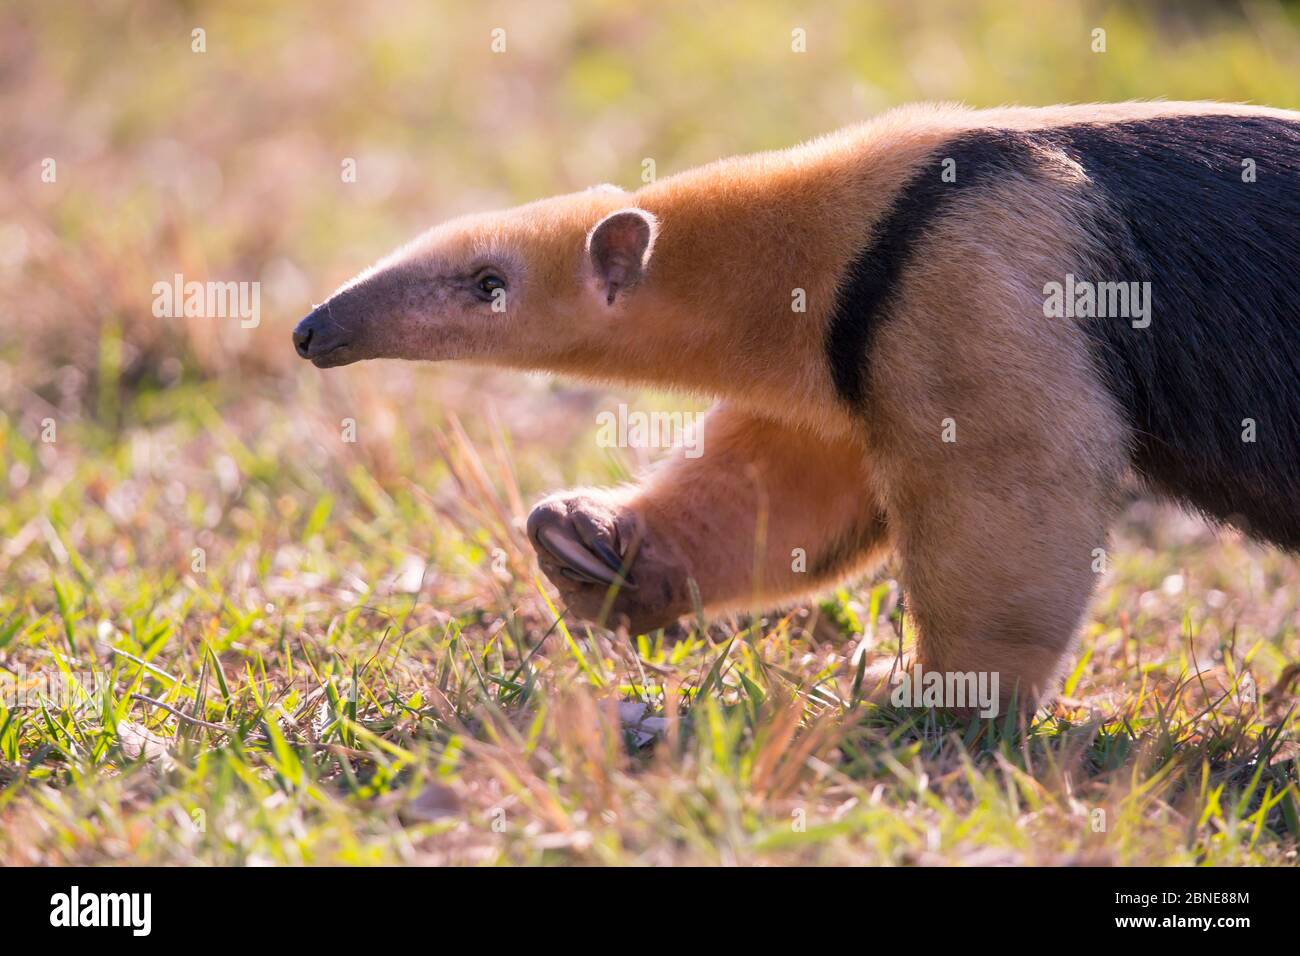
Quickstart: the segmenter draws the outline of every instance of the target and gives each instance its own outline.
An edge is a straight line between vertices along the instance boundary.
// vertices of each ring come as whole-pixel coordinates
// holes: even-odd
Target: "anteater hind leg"
[[[702,427],[702,454],[692,459],[680,452],[640,484],[611,489],[585,489],[557,494],[541,502],[531,513],[527,527],[541,567],[577,616],[603,623],[626,623],[635,633],[662,626],[693,610],[692,581],[707,611],[771,607],[861,570],[887,552],[888,534],[861,445],[800,430],[721,405],[710,413]]]

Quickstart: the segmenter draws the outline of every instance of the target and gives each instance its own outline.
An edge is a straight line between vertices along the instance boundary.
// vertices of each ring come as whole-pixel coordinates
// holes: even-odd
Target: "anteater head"
[[[500,212],[465,216],[434,228],[346,283],[298,324],[292,335],[296,352],[322,369],[374,358],[434,360],[463,359],[519,367],[559,370],[588,364],[594,351],[608,351],[626,331],[630,300],[644,300],[658,222],[652,213],[632,205],[634,198],[613,187],[601,187]]]

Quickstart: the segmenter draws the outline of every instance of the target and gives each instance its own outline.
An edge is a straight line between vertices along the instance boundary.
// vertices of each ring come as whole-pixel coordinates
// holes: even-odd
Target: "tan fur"
[[[1080,622],[1095,581],[1094,549],[1103,547],[1123,464],[1124,427],[1111,399],[1092,373],[1084,344],[1066,323],[1041,322],[1043,284],[1067,270],[1065,255],[1073,230],[1061,213],[1060,194],[1044,199],[1039,188],[1012,181],[992,190],[938,228],[905,285],[901,308],[877,340],[869,434],[889,522],[898,528],[904,585],[914,609],[922,667],[938,671],[1002,671],[1002,681],[1019,680],[1021,701],[1048,691],[1060,660]],[[939,441],[945,418],[956,424],[956,442]],[[1066,169],[1058,187],[1068,194],[1071,172]]]
[[[1041,321],[1043,284],[1064,274],[1080,239],[1070,213],[1080,197],[1081,171],[1061,156],[1053,195],[1011,176],[940,222],[908,269],[900,304],[874,344],[868,420],[862,421],[837,399],[822,350],[839,278],[918,161],[958,131],[986,127],[1028,128],[1198,113],[1296,114],[1224,103],[1134,103],[984,111],[938,106],[910,107],[790,150],[731,159],[673,176],[633,193],[593,190],[441,225],[342,289],[330,303],[372,315],[384,327],[341,358],[467,359],[609,381],[682,389],[722,400],[705,424],[706,455],[674,459],[635,487],[557,495],[540,504],[529,524],[544,568],[579,614],[623,618],[640,630],[691,611],[693,581],[708,610],[761,607],[796,597],[868,566],[895,546],[919,636],[917,654],[928,670],[999,670],[1004,694],[1034,700],[1047,693],[1092,592],[1094,548],[1102,548],[1123,464],[1124,425],[1067,324]],[[610,303],[586,249],[586,237],[605,216],[631,206],[652,213],[657,231],[643,277]],[[600,538],[622,557],[636,589],[575,580],[543,540],[549,533],[592,548]],[[512,282],[504,315],[468,303],[438,278],[485,262],[500,264]],[[957,442],[940,441],[945,418],[956,420]],[[807,312],[790,309],[795,288],[806,290]],[[795,548],[805,551],[810,572],[793,570]]]
[[[879,508],[873,504],[873,485],[861,443],[827,440],[806,429],[798,429],[724,405],[712,410],[703,426],[709,442],[707,454],[693,459],[680,454],[651,473],[643,483],[610,490],[584,489],[551,497],[538,505],[531,520],[564,525],[575,502],[581,514],[613,529],[623,518],[630,523],[619,531],[634,548],[638,590],[618,589],[611,598],[606,589],[556,580],[572,608],[587,618],[627,622],[634,632],[661,625],[693,610],[694,597],[688,583],[692,580],[710,611],[759,610],[864,570],[887,553],[888,531]]]

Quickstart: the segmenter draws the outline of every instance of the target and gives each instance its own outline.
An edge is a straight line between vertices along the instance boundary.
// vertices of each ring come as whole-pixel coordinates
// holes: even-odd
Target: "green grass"
[[[43,446],[8,425],[0,434],[6,455],[32,472],[1,507],[0,667],[32,682],[23,704],[0,713],[0,859],[5,862],[318,863],[953,862],[1294,863],[1299,826],[1293,694],[1265,695],[1300,652],[1293,606],[1300,578],[1293,561],[1234,539],[1218,541],[1167,516],[1132,515],[1061,704],[1024,727],[1005,719],[964,724],[931,712],[882,710],[856,701],[854,650],[861,639],[882,655],[897,648],[896,586],[890,578],[844,589],[818,607],[690,632],[683,640],[627,639],[558,618],[519,535],[522,506],[544,488],[538,435],[495,436],[483,420],[474,438],[433,410],[379,424],[358,412],[358,442],[340,441],[337,410],[303,401],[318,372],[303,370],[276,400],[185,386],[128,400],[111,431],[86,421]],[[616,702],[641,701],[667,721],[657,741],[641,748],[617,716]],[[193,548],[204,548],[204,571],[194,572]],[[359,391],[357,408],[379,399]]]
[[[0,453],[0,827],[0,863],[943,863],[1296,864],[1300,830],[1294,668],[1300,660],[1300,567],[1294,559],[1142,504],[1127,513],[1059,704],[1024,725],[884,710],[859,702],[858,660],[896,652],[902,632],[894,567],[787,614],[692,626],[681,641],[615,635],[560,617],[520,531],[529,503],[558,487],[623,480],[645,462],[595,447],[596,411],[620,400],[655,408],[680,397],[598,393],[503,373],[384,364],[323,373],[299,364],[288,347],[291,322],[369,259],[444,216],[608,181],[634,187],[649,156],[663,175],[724,154],[788,144],[907,100],[946,97],[983,105],[1152,97],[1214,97],[1300,106],[1300,33],[1294,6],[1253,5],[1246,17],[1162,5],[906,3],[739,4],[633,11],[593,0],[549,21],[511,5],[221,4],[91,3],[75,19],[35,4],[0,12]],[[180,270],[189,278],[261,279],[263,324],[153,318],[150,286]],[[512,32],[508,56],[487,52],[486,31],[501,22]],[[626,727],[617,705],[640,701],[651,723]],[[808,54],[789,52],[793,26],[809,29]],[[340,183],[339,162],[357,156],[359,183]],[[208,29],[208,54],[189,52],[192,27]],[[1096,25],[1108,29],[1108,53],[1088,49]],[[58,159],[58,182],[40,182],[42,158]]]

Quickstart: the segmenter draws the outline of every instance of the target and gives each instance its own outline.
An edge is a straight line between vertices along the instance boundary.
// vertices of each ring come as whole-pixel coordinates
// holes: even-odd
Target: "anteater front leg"
[[[1030,709],[1054,692],[1062,661],[1076,635],[1106,559],[1104,549],[1107,508],[1062,475],[1054,488],[1045,481],[1034,487],[1021,476],[1015,485],[976,483],[962,487],[957,481],[914,503],[902,504],[896,519],[902,582],[917,634],[916,657],[921,669],[945,675],[972,674],[998,682],[998,696],[1004,706],[1011,701]]]
[[[586,489],[558,494],[542,501],[529,516],[528,531],[542,568],[573,611],[583,618],[609,624],[626,623],[634,633],[662,626],[693,610],[692,581],[709,612],[740,608],[765,608],[824,586],[883,557],[889,542],[886,527],[860,447],[849,441],[834,441],[721,405],[709,414],[702,426],[702,455],[693,459],[680,452],[640,484],[613,489]]]
[[[900,575],[916,632],[916,656],[923,669],[936,674],[997,676],[1002,703],[1034,704],[1053,693],[1061,664],[1082,623],[1092,593],[1106,566],[1106,530],[1117,509],[1125,464],[1126,432],[1122,417],[1096,375],[1084,340],[1069,322],[1047,322],[1034,311],[1039,279],[1018,299],[997,277],[1009,272],[999,250],[1015,249],[1013,236],[994,246],[995,228],[985,224],[974,247],[957,243],[939,260],[951,275],[936,269],[933,289],[917,291],[881,331],[871,361],[875,376],[870,402],[871,454],[900,560]]]

